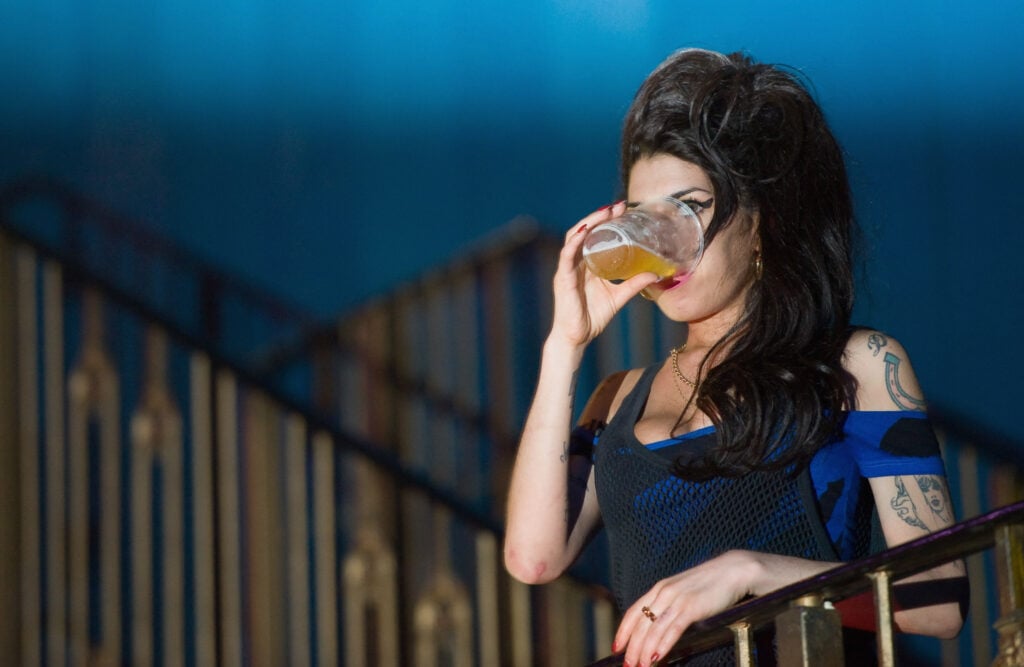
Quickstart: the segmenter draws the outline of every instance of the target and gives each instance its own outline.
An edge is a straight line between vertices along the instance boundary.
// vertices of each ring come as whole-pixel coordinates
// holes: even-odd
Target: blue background
[[[1019,438],[1024,428],[1015,417],[1020,391],[1024,230],[1019,219],[1024,141],[1024,2],[760,2],[700,3],[658,0],[391,1],[255,0],[249,1],[37,0],[0,8],[0,180],[31,172],[52,174],[167,233],[212,260],[327,317],[345,311],[450,258],[521,213],[558,232],[616,196],[616,148],[621,117],[641,79],[667,54],[682,45],[747,51],[761,60],[795,66],[807,73],[847,153],[869,258],[857,318],[886,330],[906,344],[930,399]]]

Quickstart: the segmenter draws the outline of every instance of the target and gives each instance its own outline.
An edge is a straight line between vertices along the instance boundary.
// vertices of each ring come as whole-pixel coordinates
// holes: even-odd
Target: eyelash
[[[703,201],[700,201],[693,199],[682,200],[682,202],[692,209],[695,213],[699,213],[713,205],[714,200],[713,198],[709,198]]]

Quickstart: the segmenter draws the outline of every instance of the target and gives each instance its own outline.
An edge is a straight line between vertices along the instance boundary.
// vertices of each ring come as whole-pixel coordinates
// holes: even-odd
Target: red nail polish
[[[660,654],[656,653],[651,657],[651,666],[655,665],[660,658]]]
[[[581,233],[585,232],[587,229],[587,227],[585,223],[578,228],[576,233]]]
[[[612,653],[617,653],[618,651],[618,646],[616,641],[613,641],[613,643],[611,649]]]

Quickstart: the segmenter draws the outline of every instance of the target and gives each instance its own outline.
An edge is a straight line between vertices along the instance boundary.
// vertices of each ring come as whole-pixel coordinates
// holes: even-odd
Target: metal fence
[[[176,305],[153,301],[133,289],[139,281],[103,273],[102,254],[24,231],[4,207],[0,240],[0,357],[6,372],[0,384],[0,550],[5,599],[19,602],[0,610],[0,652],[25,665],[395,664],[428,665],[582,665],[604,656],[617,620],[604,583],[603,547],[599,541],[569,577],[548,586],[528,588],[505,576],[500,560],[502,501],[519,425],[531,396],[549,306],[548,284],[558,245],[527,221],[517,221],[464,257],[322,328],[284,323],[234,345],[194,320],[195,304],[179,319]],[[963,432],[944,427],[942,438],[959,516],[971,518],[1022,498],[1017,461],[997,457]],[[643,302],[632,304],[588,354],[581,381],[585,386],[615,368],[647,364],[681,334]],[[970,625],[961,638],[935,649],[944,664],[988,664],[997,651],[998,591],[991,554],[969,558],[973,595]],[[199,310],[220,313],[221,331],[245,328],[246,309],[225,311],[216,299]],[[58,212],[80,219],[84,208],[49,199]]]

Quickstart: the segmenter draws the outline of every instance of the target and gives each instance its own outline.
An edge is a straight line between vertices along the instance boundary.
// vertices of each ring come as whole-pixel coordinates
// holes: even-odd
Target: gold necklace
[[[679,367],[678,360],[679,353],[685,350],[687,344],[685,341],[683,345],[677,348],[672,348],[671,355],[675,380],[677,378],[676,387],[682,397],[686,397],[678,381],[681,381],[689,386],[694,392],[698,389],[696,383],[685,376],[681,371]]]

